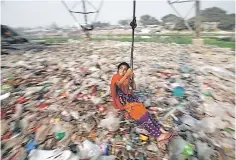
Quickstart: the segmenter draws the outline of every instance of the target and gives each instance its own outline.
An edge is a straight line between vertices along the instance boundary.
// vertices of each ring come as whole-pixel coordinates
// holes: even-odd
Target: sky
[[[8,25],[12,27],[29,27],[48,26],[54,23],[60,26],[68,26],[75,25],[75,22],[68,12],[63,4],[59,1],[53,0],[55,1],[6,1],[1,2],[1,24]],[[102,7],[98,16],[97,21],[105,22],[109,22],[111,24],[117,24],[119,20],[124,19],[132,19],[133,9],[133,4],[132,0],[120,1],[104,0]],[[160,20],[164,16],[168,14],[176,14],[175,12],[167,2],[167,0],[144,1],[138,0],[136,3],[136,16],[138,19],[141,15],[148,14],[155,17]],[[235,13],[235,1],[222,1],[205,1],[201,0],[201,9],[213,7],[218,7],[227,11],[227,13]],[[194,3],[192,2],[188,2],[186,3],[182,3],[174,4],[174,6],[181,15],[184,16],[190,11],[189,17],[194,16],[195,9],[191,9]],[[77,4],[73,10],[82,12],[82,5],[81,1],[77,1]],[[97,9],[102,1],[96,0],[89,0]],[[74,14],[80,23],[84,23],[83,15],[79,14]],[[75,5],[75,1],[66,1],[67,5],[71,8]],[[96,14],[90,14],[88,18],[93,23]],[[94,11],[87,1],[86,5],[87,11]]]

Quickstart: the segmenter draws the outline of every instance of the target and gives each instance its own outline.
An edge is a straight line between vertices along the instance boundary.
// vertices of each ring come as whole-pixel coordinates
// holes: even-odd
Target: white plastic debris
[[[8,98],[11,94],[9,91],[8,93],[6,93],[0,96],[0,101],[1,101]]]
[[[111,113],[111,114],[108,115],[106,119],[101,120],[100,124],[98,125],[104,128],[106,128],[110,131],[114,131],[113,132],[119,129],[120,123],[119,124],[120,120],[120,119],[115,117],[115,115]]]

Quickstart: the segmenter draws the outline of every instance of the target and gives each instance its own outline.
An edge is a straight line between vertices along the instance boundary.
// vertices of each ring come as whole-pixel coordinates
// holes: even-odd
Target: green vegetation
[[[164,43],[168,43],[187,44],[191,44],[192,42],[192,37],[182,37],[176,36],[160,38],[162,37],[141,38],[140,36],[137,36],[137,38],[135,38],[135,42],[149,42]],[[234,50],[235,50],[235,42],[232,42],[220,40],[214,37],[206,37],[208,38],[204,38],[205,42],[205,44],[209,45],[213,45],[224,48],[230,48]],[[95,37],[91,39],[94,41],[96,41],[111,40],[123,42],[131,42],[133,38],[129,37],[116,37],[118,38],[110,37],[103,37],[105,38],[99,37]],[[69,38],[70,39],[77,40],[82,40],[82,38],[80,37],[61,38],[59,38],[59,37],[57,38],[48,38],[44,39],[46,43],[58,43],[67,42]]]
[[[167,33],[161,34],[163,33],[157,34],[152,34],[148,33],[150,34],[146,33],[148,34],[135,34],[135,36],[148,36],[152,37],[165,36],[188,36],[192,37],[193,35],[194,34],[185,33],[187,34],[181,33]],[[97,34],[92,36],[126,36],[131,37],[131,33],[129,34]],[[201,33],[201,36],[224,36],[226,35],[227,37],[227,34],[211,33]]]

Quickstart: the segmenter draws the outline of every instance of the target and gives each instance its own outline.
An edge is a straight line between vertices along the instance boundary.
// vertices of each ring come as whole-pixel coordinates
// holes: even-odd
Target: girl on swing
[[[136,85],[134,81],[134,79],[132,85],[130,80],[133,76],[134,75],[130,67],[126,62],[122,62],[122,63],[118,65],[118,71],[112,78],[111,84],[110,86],[113,106],[117,109],[126,111],[126,117],[128,117],[134,119],[138,124],[139,125],[147,131],[156,139],[158,146],[160,149],[165,150],[165,144],[176,134],[172,133],[166,132],[158,121],[153,118],[146,109],[140,101],[139,103],[138,97],[133,94],[129,88],[130,84],[131,86],[134,90],[136,89]]]

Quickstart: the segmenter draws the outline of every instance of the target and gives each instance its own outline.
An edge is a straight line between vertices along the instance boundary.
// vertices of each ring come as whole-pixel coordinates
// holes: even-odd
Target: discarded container
[[[177,83],[175,83],[171,85],[173,90],[174,91],[172,91],[174,96],[179,97],[183,97],[185,92],[185,91],[184,87],[183,87]]]
[[[36,141],[33,139],[29,141],[28,142],[26,145],[26,152],[28,152],[28,153],[32,150],[36,148]]]
[[[186,156],[184,157],[186,158],[193,155],[193,149],[191,145],[186,141],[184,140],[179,136],[178,136],[174,138],[170,141],[169,146],[169,157],[170,155],[171,159],[175,159],[177,158],[177,159],[182,155]]]
[[[100,126],[104,128],[106,128],[110,131],[114,131],[113,132],[119,129],[120,123],[120,119],[115,117],[115,115],[111,114],[109,114],[106,119],[101,120],[101,121],[99,125]]]
[[[80,150],[80,153],[79,154],[81,158],[84,158],[95,159],[101,156],[102,154],[102,153],[99,146],[94,144],[91,142],[87,140],[86,140],[81,144],[83,145],[79,146]]]
[[[65,131],[66,133],[65,128],[64,130],[60,124],[60,122],[57,122],[55,125],[53,131],[54,129],[55,137],[56,139],[61,140],[65,135]]]
[[[208,147],[207,143],[204,143],[200,141],[197,141],[196,144],[197,154],[199,159],[210,159],[210,156],[214,154],[214,150],[212,148]]]
[[[71,151],[67,150],[63,151],[58,149],[54,150],[41,150],[35,149],[30,152],[29,157],[28,155],[29,160],[51,160],[55,159],[66,160],[77,160],[78,158],[78,157],[72,154]]]
[[[193,149],[192,145],[188,144],[184,146],[183,153],[186,157],[192,156],[194,152]]]

